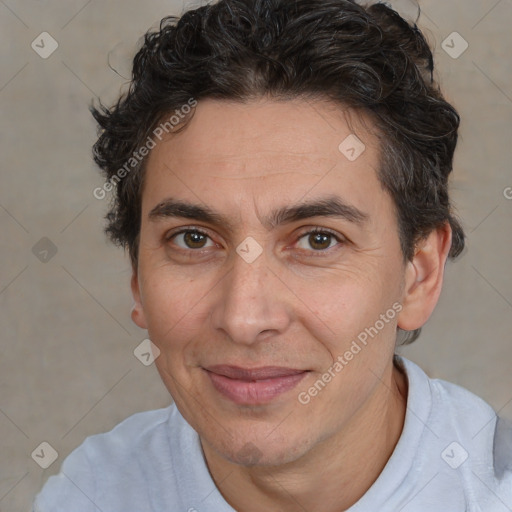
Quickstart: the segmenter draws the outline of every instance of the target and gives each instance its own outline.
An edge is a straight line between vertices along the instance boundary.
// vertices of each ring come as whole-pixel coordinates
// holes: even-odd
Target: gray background
[[[34,495],[50,475],[57,472],[64,457],[90,434],[106,431],[134,412],[165,406],[171,401],[153,366],[142,365],[132,352],[147,334],[131,323],[128,257],[108,243],[101,230],[108,200],[95,200],[91,191],[103,183],[93,164],[89,151],[95,139],[95,126],[87,108],[95,95],[110,105],[127,81],[109,69],[108,60],[124,77],[129,75],[129,58],[142,34],[167,14],[180,14],[185,6],[179,1],[63,0],[32,1],[0,0],[0,118],[1,122],[0,255],[0,511],[27,511]],[[456,382],[483,397],[503,415],[512,417],[511,333],[512,329],[512,199],[511,148],[512,109],[511,0],[423,0],[420,26],[434,46],[441,86],[462,115],[461,137],[456,157],[451,193],[468,234],[467,249],[457,262],[449,263],[441,301],[419,340],[402,353],[422,366],[429,375]],[[39,467],[30,455],[45,440],[60,454],[46,471]],[[47,59],[41,58],[30,45],[45,30],[58,42],[58,49]],[[455,30],[470,44],[459,58],[450,57],[441,44]],[[391,2],[406,14],[414,12],[411,0]],[[58,252],[41,252],[50,247],[43,237],[50,239]]]

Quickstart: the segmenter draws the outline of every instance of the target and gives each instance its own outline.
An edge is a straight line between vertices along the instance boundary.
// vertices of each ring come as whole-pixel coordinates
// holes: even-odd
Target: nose
[[[235,253],[233,266],[219,284],[211,316],[213,328],[224,332],[232,342],[248,345],[256,343],[267,337],[270,332],[277,334],[285,332],[290,322],[291,314],[289,299],[286,294],[285,287],[269,267],[264,252],[253,262],[249,263]]]

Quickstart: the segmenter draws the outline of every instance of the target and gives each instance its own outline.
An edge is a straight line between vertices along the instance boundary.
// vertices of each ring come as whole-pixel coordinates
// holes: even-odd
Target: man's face
[[[132,283],[136,302],[133,317],[162,352],[155,363],[179,410],[210,447],[232,462],[274,464],[293,461],[348,425],[382,387],[381,377],[391,371],[398,316],[388,311],[403,298],[404,268],[393,203],[377,179],[379,159],[376,139],[364,130],[353,113],[350,129],[340,108],[332,104],[299,100],[240,103],[206,100],[199,102],[194,117],[182,132],[169,136],[152,150],[147,164],[143,196],[138,272]],[[272,216],[274,212],[304,204],[334,199],[344,206],[336,217],[321,209],[301,215]],[[215,213],[223,221],[192,215],[188,218],[178,216],[171,202],[186,203]],[[338,147],[355,130],[366,148],[354,161],[350,141]],[[314,384],[324,375],[324,386]]]

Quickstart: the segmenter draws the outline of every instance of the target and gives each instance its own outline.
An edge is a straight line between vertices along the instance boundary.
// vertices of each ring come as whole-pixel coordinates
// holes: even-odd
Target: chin
[[[282,465],[296,461],[309,450],[310,446],[304,439],[295,438],[289,435],[284,438],[281,437],[270,440],[263,435],[259,439],[254,439],[254,436],[247,435],[246,439],[239,437],[235,440],[230,438],[221,441],[217,437],[211,445],[218,453],[227,460],[232,463],[247,467],[256,466],[277,466]]]

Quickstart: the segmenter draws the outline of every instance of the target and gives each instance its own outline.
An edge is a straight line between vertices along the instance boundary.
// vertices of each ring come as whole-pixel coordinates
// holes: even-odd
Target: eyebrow
[[[327,197],[280,208],[273,211],[262,220],[262,224],[269,229],[273,229],[278,226],[313,217],[329,217],[340,218],[361,226],[369,219],[369,215],[352,205],[347,203],[338,196],[332,195]],[[162,218],[185,218],[225,227],[232,231],[234,226],[227,217],[207,207],[171,198],[167,198],[154,207],[148,214],[149,220],[155,221]]]

